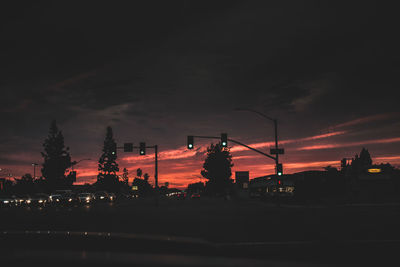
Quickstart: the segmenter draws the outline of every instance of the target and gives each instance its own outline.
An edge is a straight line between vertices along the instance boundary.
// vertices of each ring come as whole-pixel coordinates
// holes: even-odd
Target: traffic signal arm
[[[238,144],[247,148],[251,150],[261,154],[274,160],[276,160],[276,158],[275,157],[263,152],[249,146],[238,141],[232,139],[228,139],[228,141]]]
[[[227,140],[234,143],[245,147],[260,154],[261,154],[274,160],[276,160],[276,158],[275,157],[261,151],[251,147],[245,144],[235,140],[231,139],[228,138]],[[209,136],[192,136],[195,138],[212,139],[221,139],[221,137]]]

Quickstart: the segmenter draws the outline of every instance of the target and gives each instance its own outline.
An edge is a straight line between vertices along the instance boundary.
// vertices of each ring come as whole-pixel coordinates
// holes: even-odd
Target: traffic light
[[[116,143],[112,143],[111,146],[111,153],[112,155],[116,155],[117,153],[117,148]]]
[[[194,147],[194,136],[187,136],[187,148],[189,149],[193,149]]]
[[[124,152],[133,152],[133,143],[124,143]]]
[[[227,147],[228,143],[227,133],[226,135],[226,133],[222,133],[221,136],[221,146],[223,147]]]
[[[280,176],[282,176],[283,172],[283,165],[280,163],[279,162],[276,166],[277,175]]]
[[[140,142],[139,151],[140,155],[145,155],[146,153],[146,147],[145,142]]]

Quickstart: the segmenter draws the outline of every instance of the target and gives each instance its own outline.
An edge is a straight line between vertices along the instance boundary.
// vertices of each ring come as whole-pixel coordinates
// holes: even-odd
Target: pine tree
[[[232,156],[230,153],[229,148],[223,148],[219,143],[215,145],[211,144],[211,146],[207,148],[207,156],[203,165],[203,170],[201,171],[201,175],[208,180],[206,184],[206,190],[211,193],[221,194],[225,194],[232,182],[230,178],[232,174],[231,169],[233,166],[232,160]]]
[[[64,138],[61,131],[58,128],[55,120],[53,120],[50,127],[49,134],[43,145],[45,151],[41,153],[44,160],[43,166],[41,170],[42,174],[50,188],[52,189],[59,186],[72,185],[73,180],[66,179],[65,174],[67,169],[72,166],[71,158],[69,152],[69,148],[64,146]]]
[[[99,158],[98,167],[99,172],[98,177],[98,182],[104,185],[105,189],[108,189],[114,191],[117,183],[118,185],[118,177],[116,173],[120,170],[116,161],[117,157],[116,148],[116,143],[113,137],[113,132],[111,127],[107,127],[105,141],[104,139],[104,144],[101,157]]]

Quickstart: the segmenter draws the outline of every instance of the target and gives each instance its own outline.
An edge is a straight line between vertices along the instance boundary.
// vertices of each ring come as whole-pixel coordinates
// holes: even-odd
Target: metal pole
[[[280,206],[280,195],[278,181],[279,177],[278,176],[277,170],[278,170],[279,159],[279,155],[278,152],[275,156],[276,164],[276,181],[277,199],[277,205]],[[273,120],[274,124],[275,140],[275,148],[277,152],[278,150],[278,134],[277,123],[277,119],[275,119]]]
[[[36,168],[36,164],[33,164],[34,170],[34,177],[33,177],[35,180],[36,176],[35,170]]]
[[[156,197],[156,206],[158,206],[158,192],[159,194],[158,185],[158,146],[156,145],[154,146],[155,150],[155,187],[156,193],[155,191]]]

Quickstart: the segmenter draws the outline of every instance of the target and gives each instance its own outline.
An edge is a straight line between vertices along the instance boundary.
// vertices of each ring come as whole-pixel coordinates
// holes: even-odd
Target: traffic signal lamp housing
[[[283,165],[280,163],[279,162],[276,166],[277,175],[280,176],[282,176],[283,172]]]
[[[139,154],[141,155],[145,155],[146,153],[146,147],[145,142],[140,142],[139,149]]]
[[[193,149],[194,147],[194,136],[187,136],[187,148],[189,149]]]
[[[111,146],[111,153],[112,155],[116,155],[117,153],[117,148],[116,143],[112,143]]]
[[[223,147],[227,147],[228,145],[228,140],[227,135],[226,133],[222,133],[221,136],[221,146]]]

